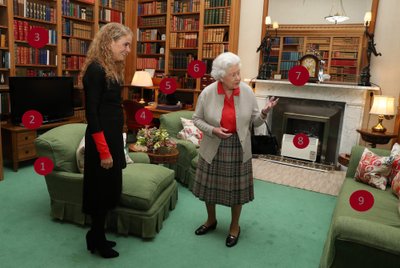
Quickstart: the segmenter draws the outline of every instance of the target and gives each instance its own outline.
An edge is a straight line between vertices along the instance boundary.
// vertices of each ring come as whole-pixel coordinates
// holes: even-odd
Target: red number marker
[[[149,125],[153,119],[153,115],[152,112],[145,108],[142,108],[137,111],[135,115],[135,120],[140,124],[145,125]]]
[[[39,157],[34,163],[34,170],[40,175],[46,175],[52,172],[54,167],[54,163],[53,162],[50,158],[44,157]]]
[[[288,77],[289,75],[289,80],[293,85],[298,86],[302,86],[308,81],[309,77],[309,73],[307,69],[304,66],[298,65],[293,67],[289,70]]]
[[[206,67],[205,63],[199,60],[194,60],[190,62],[188,66],[188,73],[191,77],[196,78],[200,78],[204,75],[206,71]]]
[[[368,210],[371,209],[374,203],[374,198],[372,194],[368,191],[364,190],[358,190],[354,192],[353,192],[350,197],[349,202],[352,208],[357,211],[363,212]]]
[[[309,139],[307,135],[302,133],[300,133],[296,135],[295,136],[293,139],[293,143],[296,148],[302,149],[306,148],[309,144]]]
[[[24,126],[25,127],[29,129],[35,129],[39,128],[42,124],[43,122],[43,118],[40,112],[39,112],[35,110],[30,110],[26,112],[25,112],[22,117],[22,123]]]
[[[177,87],[177,83],[175,79],[171,78],[165,78],[161,80],[160,85],[160,91],[165,94],[171,94],[175,92]]]
[[[38,49],[43,47],[48,43],[49,39],[48,30],[45,29],[41,27],[34,27],[28,32],[27,39],[29,45],[35,48],[39,48]]]

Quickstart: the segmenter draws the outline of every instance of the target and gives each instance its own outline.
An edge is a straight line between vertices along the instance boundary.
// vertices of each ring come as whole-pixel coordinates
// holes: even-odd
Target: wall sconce
[[[375,132],[385,133],[386,129],[382,124],[384,118],[388,120],[392,119],[394,117],[395,113],[395,106],[394,104],[395,98],[393,97],[379,95],[375,95],[374,98],[372,107],[370,111],[370,114],[374,114],[378,115],[378,124],[372,127],[372,131]]]
[[[332,2],[332,6],[329,15],[325,17],[325,20],[336,24],[348,20],[349,18],[345,13],[343,5],[342,0],[333,0]]]
[[[277,36],[277,31],[279,27],[279,26],[278,22],[274,22],[272,23],[271,17],[267,16],[265,19],[266,28],[266,32],[265,36],[262,41],[256,52],[262,51],[263,55],[262,57],[263,61],[261,65],[259,67],[259,72],[257,78],[257,79],[266,80],[271,78],[272,74],[272,68],[270,64],[270,55],[272,47],[272,43]],[[275,31],[275,37],[271,37],[270,30],[271,29],[269,29],[272,24],[272,29],[276,30]]]
[[[365,33],[366,36],[368,41],[367,54],[367,66],[364,67],[360,75],[360,80],[359,85],[364,86],[371,86],[370,79],[370,68],[371,54],[373,54],[376,56],[381,56],[382,54],[377,52],[375,47],[376,45],[374,41],[374,33],[370,33],[368,29],[372,18],[372,14],[370,11],[366,12],[364,17]]]
[[[153,84],[151,76],[147,71],[136,71],[132,79],[131,84],[132,86],[141,87],[141,99],[139,102],[139,103],[144,104],[145,102],[143,96],[143,88],[145,87],[149,87],[153,86]]]

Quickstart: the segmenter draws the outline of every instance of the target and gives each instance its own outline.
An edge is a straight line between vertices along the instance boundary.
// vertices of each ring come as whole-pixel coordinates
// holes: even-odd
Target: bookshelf
[[[331,75],[330,81],[335,82],[358,83],[362,60],[365,28],[362,24],[346,24],[341,25],[280,25],[277,34],[273,40],[270,62],[274,74],[281,74],[281,79],[288,79],[288,71],[294,66],[299,64],[299,59],[306,54],[318,53],[320,59],[325,61],[324,68],[324,72]]]
[[[187,109],[193,109],[199,94],[204,87],[213,81],[209,76],[213,59],[222,52],[229,51],[237,53],[238,45],[238,31],[231,30],[239,28],[240,0],[138,0],[133,10],[133,17],[137,16],[132,25],[137,34],[133,43],[137,43],[137,47],[133,48],[137,51],[137,56],[131,55],[133,67],[129,76],[133,76],[135,70],[142,70],[146,68],[155,69],[155,74],[157,78],[172,77],[177,80],[177,89],[174,95]],[[187,66],[193,60],[202,60],[207,67],[206,75],[202,78],[194,79],[187,74]],[[149,95],[148,101],[153,100],[151,96],[157,96],[158,92]],[[125,94],[123,98],[130,98],[131,94]]]

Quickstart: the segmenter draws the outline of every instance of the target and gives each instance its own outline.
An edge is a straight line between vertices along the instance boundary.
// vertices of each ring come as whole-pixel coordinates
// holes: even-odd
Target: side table
[[[387,144],[392,138],[396,138],[397,136],[396,134],[388,132],[383,133],[377,132],[373,132],[372,130],[366,129],[357,129],[357,132],[359,132],[361,136],[361,137],[364,141],[369,142],[372,148],[376,148],[376,144]]]
[[[150,162],[153,164],[172,164],[176,163],[178,159],[179,153],[178,149],[174,148],[172,148],[168,151],[170,152],[162,153],[156,153],[146,152],[150,159]],[[137,152],[136,151],[134,147],[134,144],[130,144],[132,145],[129,145],[129,151]]]

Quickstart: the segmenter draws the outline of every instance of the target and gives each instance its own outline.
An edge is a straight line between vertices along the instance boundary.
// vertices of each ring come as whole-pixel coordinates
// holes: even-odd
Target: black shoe
[[[240,233],[240,228],[239,226],[239,231],[237,236],[236,236],[229,234],[226,239],[226,246],[228,247],[232,247],[236,245],[239,239]]]
[[[91,231],[88,231],[87,235],[86,236],[87,250],[88,250],[93,254],[97,251],[101,257],[106,258],[111,258],[118,257],[119,253],[116,251],[112,249],[110,245],[116,244],[115,242],[111,241],[101,241],[94,236]]]
[[[215,221],[215,223],[209,226],[202,225],[198,228],[195,230],[195,234],[198,235],[203,235],[207,233],[207,232],[211,230],[215,230],[217,225],[217,221]]]

